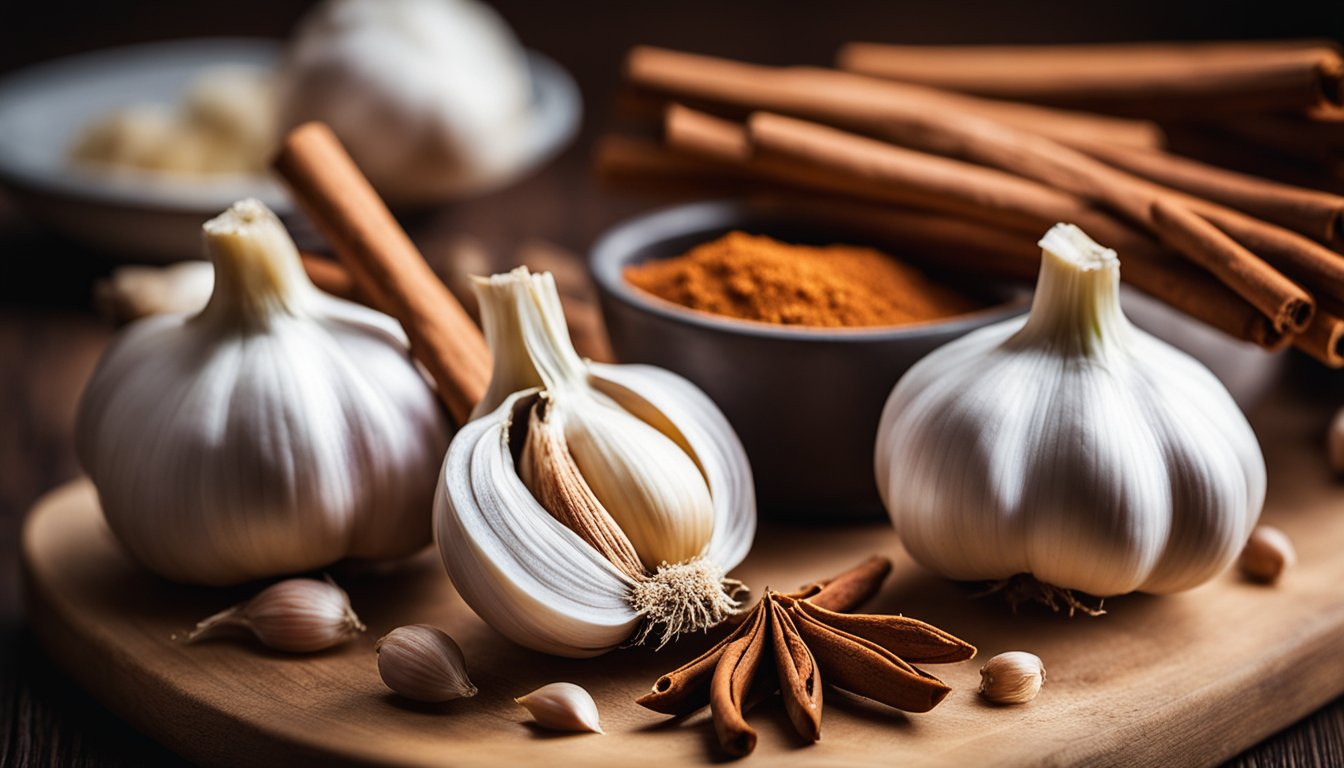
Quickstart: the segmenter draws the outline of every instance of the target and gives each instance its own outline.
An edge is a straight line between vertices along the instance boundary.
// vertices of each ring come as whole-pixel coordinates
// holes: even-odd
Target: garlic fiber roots
[[[222,611],[198,623],[187,639],[189,643],[212,638],[230,629],[239,628],[249,631],[266,647],[296,653],[311,653],[337,645],[366,629],[353,610],[347,594],[333,582],[302,578],[296,578],[279,582],[266,588],[250,600]]]
[[[278,218],[258,201],[246,199],[204,225],[205,250],[214,263],[213,293],[200,313],[157,315],[127,325],[104,354],[83,395],[78,416],[76,444],[81,463],[94,482],[109,527],[131,555],[154,572],[179,582],[225,585],[313,570],[346,558],[390,559],[412,554],[431,539],[429,514],[438,468],[451,434],[432,387],[410,358],[406,338],[394,319],[317,291],[305,274],[296,248]]]
[[[1264,461],[1252,428],[1220,382],[1197,361],[1131,325],[1119,307],[1119,258],[1071,225],[1057,225],[1044,237],[1041,272],[1029,316],[983,328],[937,349],[912,367],[896,385],[882,414],[875,453],[875,479],[903,545],[918,562],[954,580],[1002,581],[1025,575],[1048,586],[1041,594],[1058,596],[1068,589],[1101,598],[1132,592],[1168,593],[1192,588],[1224,570],[1237,558],[1259,516],[1267,489]]]
[[[494,358],[493,376],[485,398],[447,452],[435,505],[436,537],[446,566],[463,598],[493,627],[523,645],[559,655],[592,656],[629,642],[667,642],[684,633],[708,628],[735,614],[741,584],[725,576],[744,557],[754,535],[755,515],[751,476],[741,445],[717,408],[688,381],[655,367],[597,365],[579,358],[571,345],[553,278],[522,269],[476,282],[484,327]]]

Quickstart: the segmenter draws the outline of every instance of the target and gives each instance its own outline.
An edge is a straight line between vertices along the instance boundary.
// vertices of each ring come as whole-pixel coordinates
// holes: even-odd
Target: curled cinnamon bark
[[[767,643],[769,615],[773,602],[766,598],[763,602],[764,608],[755,611],[746,632],[726,646],[715,668],[710,689],[710,703],[715,728],[721,745],[730,755],[743,756],[754,750],[757,738],[754,730],[747,724],[743,715],[744,704],[751,685],[757,673]]]

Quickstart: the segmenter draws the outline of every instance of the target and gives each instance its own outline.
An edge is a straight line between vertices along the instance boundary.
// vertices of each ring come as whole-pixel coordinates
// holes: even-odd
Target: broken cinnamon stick
[[[789,614],[775,606],[772,600],[769,612],[772,644],[779,685],[786,711],[795,729],[801,736],[814,742],[820,739],[823,693],[822,679],[815,660]]]
[[[836,629],[865,638],[893,653],[910,663],[953,663],[973,658],[976,653],[976,648],[953,635],[924,622],[900,616],[854,614],[830,611],[812,601],[800,600],[793,604],[796,609],[811,616]]]
[[[1019,46],[922,46],[852,43],[842,47],[837,64],[845,70],[978,95],[1139,116],[1199,115],[1299,110],[1344,102],[1344,66],[1337,44],[1318,41],[1277,41],[1237,43],[1161,43]]]
[[[1344,368],[1344,308],[1332,303],[1318,306],[1316,314],[1305,331],[1293,339],[1293,346],[1331,368]]]
[[[1161,130],[1151,123],[989,100],[832,70],[801,67],[776,68],[646,46],[631,50],[625,70],[631,83],[674,98],[700,99],[751,110],[761,109],[813,118],[824,122],[884,132],[889,115],[907,110],[937,112],[951,110],[987,117],[1048,136],[1085,138],[1091,141],[1147,147],[1161,146]]]
[[[743,715],[743,707],[752,682],[756,676],[769,634],[766,628],[773,603],[767,599],[762,603],[762,609],[754,612],[750,627],[737,639],[727,644],[715,668],[710,687],[710,707],[718,740],[725,751],[734,756],[744,756],[754,750],[757,739],[755,731],[747,724]]]
[[[480,330],[431,269],[329,128],[319,123],[306,123],[292,130],[272,164],[288,184],[297,202],[318,228],[356,281],[375,295],[381,293],[393,317],[400,321],[410,340],[412,355],[424,365],[437,386],[438,394],[457,424],[464,424],[487,387],[490,376],[490,355]]]

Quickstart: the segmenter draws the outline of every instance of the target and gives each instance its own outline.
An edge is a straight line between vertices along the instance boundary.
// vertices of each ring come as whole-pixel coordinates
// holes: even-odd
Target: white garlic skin
[[[293,244],[274,215],[257,201],[243,201],[220,219],[205,239],[219,275],[209,304],[197,315],[158,315],[127,325],[104,354],[82,396],[75,440],[81,463],[94,482],[110,528],[135,559],[162,576],[180,582],[223,585],[317,569],[345,558],[395,558],[411,554],[430,540],[430,508],[439,466],[450,432],[431,386],[410,358],[405,336],[394,320],[373,310],[323,294],[308,281]]]
[[[327,0],[308,13],[299,25],[281,73],[281,123],[289,128],[314,119],[329,124],[380,193],[389,200],[402,203],[428,202],[486,182],[509,171],[525,148],[531,116],[532,87],[524,51],[506,24],[492,8],[475,0]]]
[[[1034,654],[1018,651],[1011,651],[997,655],[986,662],[981,669],[982,682],[979,693],[991,702],[1002,704],[1021,704],[1034,700],[1046,679],[1046,670],[1041,659]]]
[[[413,700],[434,703],[475,696],[477,689],[467,676],[465,657],[460,647],[447,633],[431,625],[417,624],[397,628],[379,640],[376,647],[379,672],[384,683],[397,694]]]
[[[910,555],[927,567],[957,581],[1001,580],[1026,572],[1051,585],[1102,597],[1133,592],[1167,593],[1193,588],[1233,563],[1259,517],[1267,487],[1264,461],[1253,431],[1221,383],[1196,360],[1130,325],[1118,304],[1119,265],[1114,253],[1093,243],[1078,228],[1059,224],[1045,237],[1042,270],[1030,316],[981,329],[934,351],[910,369],[894,388],[882,415],[875,454],[876,481],[892,521]]]
[[[573,683],[559,682],[546,685],[514,700],[530,713],[538,725],[552,730],[580,732],[604,733],[596,704],[587,690]]]
[[[332,582],[301,578],[282,581],[267,587],[250,600],[201,621],[187,639],[190,643],[213,636],[226,627],[241,627],[251,632],[263,645],[278,650],[297,653],[310,653],[326,649],[341,643],[366,629],[353,610],[347,594]]]
[[[725,574],[743,560],[753,541],[756,524],[754,486],[745,451],[725,417],[705,394],[686,379],[654,366],[601,364],[580,360],[571,346],[553,279],[548,273],[529,275],[521,269],[529,298],[513,310],[481,291],[483,325],[496,353],[491,384],[472,421],[462,427],[446,454],[434,507],[435,538],[447,570],[461,596],[484,621],[515,642],[538,651],[568,657],[591,657],[613,650],[629,640],[643,618],[630,604],[635,582],[543,508],[521,480],[508,440],[513,424],[527,424],[528,409],[543,382],[539,366],[560,377],[577,376],[594,397],[605,398],[666,437],[690,456],[709,492],[713,518],[710,534],[696,553]],[[501,338],[519,336],[526,323],[539,364],[524,354],[499,354],[521,344],[500,344]],[[490,278],[507,284],[515,274]]]

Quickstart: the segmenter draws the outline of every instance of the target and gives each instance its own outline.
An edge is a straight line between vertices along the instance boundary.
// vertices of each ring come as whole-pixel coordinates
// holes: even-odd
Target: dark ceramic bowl
[[[911,365],[933,349],[975,329],[1023,313],[1027,300],[988,286],[960,285],[992,302],[988,309],[926,324],[880,329],[813,329],[744,322],[690,310],[646,294],[625,282],[621,272],[628,265],[680,255],[694,246],[737,229],[794,243],[869,245],[899,256],[903,249],[884,242],[881,234],[829,222],[788,206],[729,201],[713,201],[676,206],[630,219],[606,233],[593,248],[590,262],[614,352],[621,362],[652,364],[679,373],[701,387],[722,409],[742,440],[750,457],[761,509],[774,516],[818,519],[865,517],[880,514],[873,469],[873,451],[880,412],[895,383]]]

